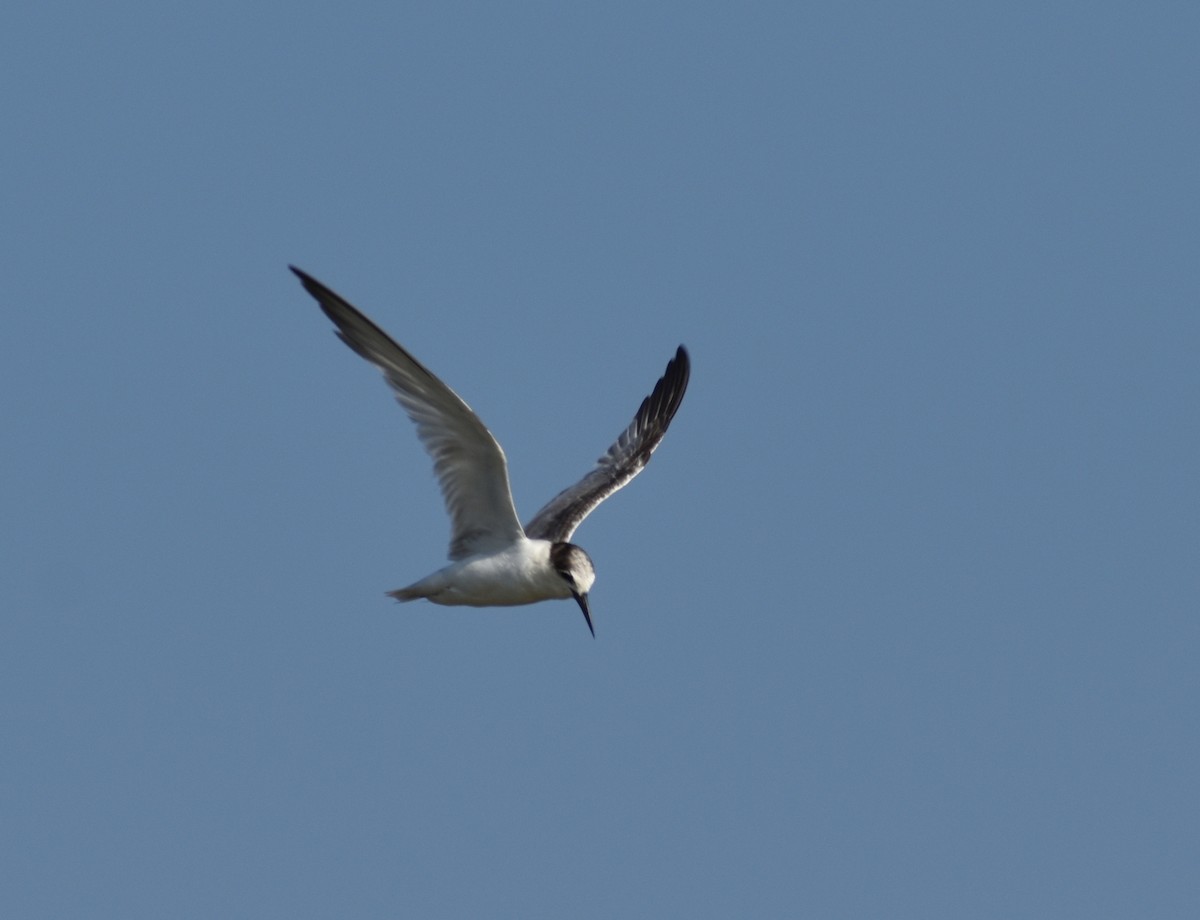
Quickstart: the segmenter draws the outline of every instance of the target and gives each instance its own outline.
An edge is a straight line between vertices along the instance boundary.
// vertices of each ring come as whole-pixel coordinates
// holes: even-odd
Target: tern
[[[399,402],[416,426],[419,439],[429,453],[451,523],[449,565],[408,586],[386,593],[400,602],[424,598],[438,605],[512,606],[573,597],[581,609],[593,638],[595,634],[588,598],[596,577],[593,562],[582,548],[568,541],[581,522],[603,501],[639,474],[662,439],[684,396],[690,373],[689,355],[682,344],[630,424],[584,477],[554,497],[522,528],[511,494],[505,454],[497,440],[464,400],[349,302],[299,268],[288,266],[337,328],[337,335],[355,352],[381,370]]]

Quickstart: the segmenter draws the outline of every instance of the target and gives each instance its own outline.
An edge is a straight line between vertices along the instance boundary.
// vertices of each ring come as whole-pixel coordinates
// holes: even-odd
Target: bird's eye
[[[567,571],[560,570],[559,574],[572,586],[575,584],[575,580],[571,572]]]

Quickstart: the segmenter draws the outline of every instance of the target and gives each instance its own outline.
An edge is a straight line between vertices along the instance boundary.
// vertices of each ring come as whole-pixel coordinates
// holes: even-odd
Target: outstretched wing
[[[449,558],[455,560],[505,547],[524,535],[513,504],[504,453],[498,442],[467,404],[454,392],[357,309],[327,287],[294,266],[289,266],[337,327],[339,337],[360,356],[380,368],[398,401],[416,425],[418,435],[434,462],[434,468],[452,525]]]
[[[642,403],[632,422],[598,461],[596,467],[578,482],[560,493],[542,508],[526,526],[525,531],[530,538],[554,541],[567,541],[587,515],[606,498],[624,486],[642,470],[661,441],[684,396],[690,375],[690,363],[687,351],[681,345],[651,393]]]

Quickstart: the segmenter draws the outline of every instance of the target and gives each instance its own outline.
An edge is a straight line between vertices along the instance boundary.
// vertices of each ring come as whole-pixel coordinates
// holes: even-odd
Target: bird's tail
[[[438,598],[446,588],[446,577],[442,569],[424,578],[403,588],[387,592],[389,596],[400,602],[405,602],[426,597],[435,603],[442,603]]]
[[[415,586],[417,585],[413,585],[408,587],[387,592],[388,596],[392,597],[399,602],[405,602],[421,598],[427,595]]]

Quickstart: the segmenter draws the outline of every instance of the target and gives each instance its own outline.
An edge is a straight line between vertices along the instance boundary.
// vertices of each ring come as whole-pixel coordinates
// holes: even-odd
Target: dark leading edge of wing
[[[690,361],[686,349],[681,345],[652,392],[642,403],[632,422],[599,460],[596,467],[577,483],[561,492],[541,509],[524,528],[530,538],[566,542],[586,516],[606,498],[624,486],[643,469],[665,434],[669,425],[680,405],[689,381]]]

